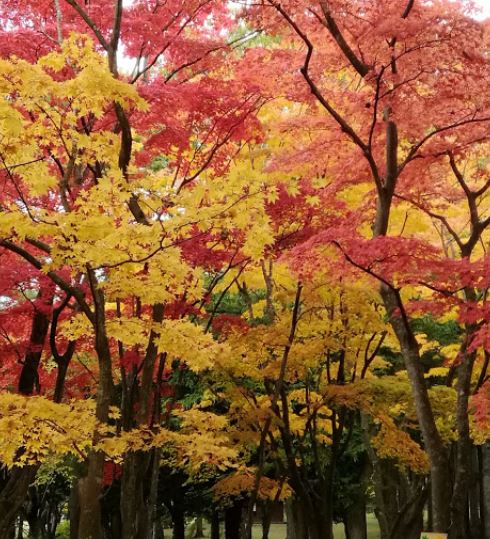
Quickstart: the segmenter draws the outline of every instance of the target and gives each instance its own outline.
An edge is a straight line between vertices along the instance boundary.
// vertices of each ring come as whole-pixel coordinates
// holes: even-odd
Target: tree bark
[[[185,539],[185,517],[183,509],[179,506],[174,506],[172,512],[173,530],[172,539]]]
[[[33,483],[38,469],[38,465],[33,465],[20,468],[14,467],[9,473],[9,475],[0,497],[0,537],[8,537],[11,532],[14,528],[16,519],[22,506],[26,499],[29,486]]]
[[[211,539],[220,539],[220,523],[219,514],[215,509],[212,513],[211,518]]]
[[[344,515],[344,526],[346,539],[367,539],[366,504],[364,498],[358,497]]]
[[[482,459],[481,467],[482,471],[481,478],[482,485],[481,508],[481,512],[483,523],[483,539],[490,539],[490,442],[486,442],[481,448],[481,461]]]
[[[200,538],[204,537],[203,522],[203,520],[202,516],[198,516],[196,519],[196,530],[194,536],[196,538]]]
[[[235,501],[231,507],[226,508],[225,513],[225,539],[240,539],[241,524],[242,518],[242,503]]]
[[[470,537],[470,532],[468,528],[468,498],[472,469],[472,442],[470,436],[470,430],[468,412],[468,407],[473,367],[477,352],[466,353],[463,349],[463,359],[457,369],[457,377],[456,388],[457,392],[456,423],[458,434],[456,445],[455,477],[450,507],[451,513],[451,523],[449,529],[449,539],[458,539],[462,537]],[[471,327],[469,327],[466,341],[463,345],[464,349],[473,332]]]
[[[131,452],[126,455],[123,467],[121,482],[121,513],[123,525],[122,526],[122,539],[147,539],[151,529],[150,514],[152,512],[148,505],[150,493],[148,487],[151,482],[151,477],[149,477],[149,469],[150,459],[148,453],[138,452]]]
[[[36,305],[31,327],[31,331],[28,350],[25,355],[22,368],[19,379],[18,388],[19,393],[27,395],[31,395],[36,391],[40,390],[39,384],[38,369],[50,323],[49,311],[53,301],[53,296],[51,293],[40,305]],[[41,302],[40,294],[36,302],[37,303]]]
[[[474,538],[478,538],[483,537],[483,533],[480,502],[481,500],[481,482],[479,456],[479,452],[477,447],[473,446],[471,452],[471,461],[472,471],[469,490],[469,515],[471,536]]]
[[[398,292],[390,288],[385,284],[381,284],[381,293],[390,321],[399,342],[409,377],[419,425],[422,432],[425,447],[429,457],[432,486],[432,507],[434,531],[446,533],[449,527],[449,509],[452,489],[451,484],[447,451],[444,445],[437,428],[425,381],[424,374],[419,354],[419,347],[404,312],[399,311],[404,308],[401,304]]]
[[[269,534],[272,518],[271,506],[271,502],[265,499],[260,505],[261,513],[262,535],[262,539],[269,539]]]

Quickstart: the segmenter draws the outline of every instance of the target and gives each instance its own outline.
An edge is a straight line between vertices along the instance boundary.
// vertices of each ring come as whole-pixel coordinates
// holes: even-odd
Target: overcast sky
[[[482,16],[483,14],[483,18],[490,17],[490,0],[476,0],[476,5],[477,3],[481,7],[483,11]]]

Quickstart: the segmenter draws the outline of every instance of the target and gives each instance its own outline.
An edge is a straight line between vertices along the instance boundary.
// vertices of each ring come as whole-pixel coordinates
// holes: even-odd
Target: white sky
[[[482,11],[482,18],[490,17],[490,0],[475,0],[475,3],[481,7]]]

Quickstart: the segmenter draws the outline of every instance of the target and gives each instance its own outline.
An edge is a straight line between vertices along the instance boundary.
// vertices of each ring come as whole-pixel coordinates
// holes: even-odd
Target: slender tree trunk
[[[17,535],[16,539],[24,539],[24,532],[23,528],[24,524],[24,518],[22,512],[19,517],[19,522],[18,526]]]
[[[112,401],[113,390],[112,361],[105,321],[105,300],[103,291],[98,287],[96,276],[92,269],[88,269],[87,273],[94,301],[95,313],[93,322],[95,333],[95,346],[99,367],[99,380],[96,405],[96,417],[100,423],[104,423],[108,421],[110,405]],[[103,532],[101,514],[101,505],[103,482],[104,455],[99,452],[92,450],[87,459],[87,474],[79,480],[79,492],[80,514],[77,539],[103,539]],[[94,432],[94,445],[98,440],[99,434]]]
[[[390,319],[391,324],[399,341],[410,381],[418,420],[422,433],[425,447],[429,457],[432,486],[432,507],[434,531],[447,532],[449,525],[449,510],[452,491],[447,451],[440,436],[436,424],[424,377],[423,369],[419,358],[419,346],[404,314],[400,312],[400,299],[397,292],[382,284],[381,289],[381,294]]]
[[[456,386],[457,394],[456,422],[458,434],[458,439],[456,443],[456,454],[455,477],[451,502],[451,524],[449,530],[449,539],[458,539],[462,537],[469,537],[468,522],[468,498],[472,467],[472,442],[470,436],[468,409],[471,379],[476,352],[463,353],[463,359],[457,370],[457,382]],[[472,331],[469,327],[467,342]]]
[[[265,499],[260,505],[261,514],[262,534],[262,539],[269,539],[269,533],[272,519],[271,502]]]
[[[50,319],[48,312],[52,304],[53,296],[49,295],[40,307],[35,310],[32,321],[29,347],[25,355],[23,364],[18,383],[19,392],[30,396],[39,389],[38,374],[38,368],[49,327]],[[32,465],[4,472],[8,474],[0,495],[0,537],[6,537],[14,526],[21,507],[28,495],[28,489],[34,480],[38,469],[38,465]]]
[[[158,489],[160,466],[160,450],[156,448],[152,451],[151,474],[151,480],[149,498],[147,510],[148,512],[148,517],[150,525],[153,530],[152,539],[157,539],[158,527],[161,529],[161,523],[158,517],[157,505],[158,499]]]
[[[470,481],[469,494],[469,513],[471,536],[474,538],[479,538],[483,537],[483,533],[480,502],[481,498],[481,481],[479,459],[479,453],[476,447],[473,446],[471,451],[472,455],[471,463],[472,467],[472,473]]]
[[[79,494],[79,489],[78,484],[76,481],[71,487],[68,510],[70,526],[70,539],[78,539],[78,528],[80,511]]]
[[[203,520],[202,516],[198,516],[196,519],[196,530],[194,536],[196,538],[200,538],[204,537],[203,522]]]
[[[482,498],[481,511],[484,529],[483,538],[486,539],[490,539],[490,442],[486,442],[481,449],[482,462],[481,466],[482,472],[481,476],[482,486]]]
[[[172,539],[185,539],[185,517],[183,509],[179,506],[175,506],[172,511],[173,530]]]
[[[30,395],[40,390],[39,384],[38,369],[50,323],[50,315],[48,314],[51,308],[54,295],[50,294],[35,311],[32,322],[29,344],[29,348],[25,355],[22,368],[19,379],[18,386],[19,393]]]
[[[419,347],[412,330],[398,291],[389,287],[387,283],[382,283],[380,287],[381,295],[392,326],[399,342],[410,382],[419,425],[423,436],[425,448],[429,456],[432,486],[433,522],[435,531],[446,532],[449,526],[449,508],[451,492],[451,483],[449,473],[448,455],[437,428],[424,377],[423,368],[420,361]],[[373,227],[373,236],[378,237],[387,235],[392,201],[398,178],[398,137],[396,123],[390,120],[390,109],[385,109],[386,133],[386,173],[382,185],[377,185],[378,195],[375,221]]]
[[[291,497],[285,500],[284,510],[285,508],[286,522],[286,539],[296,539],[296,532],[294,524],[294,520],[293,501]]]
[[[212,513],[211,518],[211,539],[220,539],[220,523],[219,514],[215,509]]]

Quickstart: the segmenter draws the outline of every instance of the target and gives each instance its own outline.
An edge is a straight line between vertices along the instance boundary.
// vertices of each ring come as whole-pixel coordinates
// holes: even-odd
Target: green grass
[[[379,527],[376,519],[373,514],[368,514],[367,517],[368,535],[368,539],[379,539]],[[269,539],[286,539],[286,524],[273,524],[269,534]],[[343,524],[336,524],[334,527],[334,535],[335,539],[345,539],[344,527]],[[253,539],[261,539],[261,525],[255,525],[253,531]]]
[[[379,536],[379,527],[374,514],[368,514],[367,517],[368,535],[368,539],[377,539]],[[272,524],[269,535],[269,539],[286,539],[286,524]],[[334,527],[334,535],[335,539],[345,539],[344,529],[343,524],[336,524]],[[252,535],[253,539],[261,539],[262,535],[262,530],[259,524],[253,526],[253,533]],[[205,521],[204,526],[204,538],[209,538],[209,527]],[[165,530],[165,538],[171,538],[171,530]],[[220,535],[224,536],[224,532]]]

